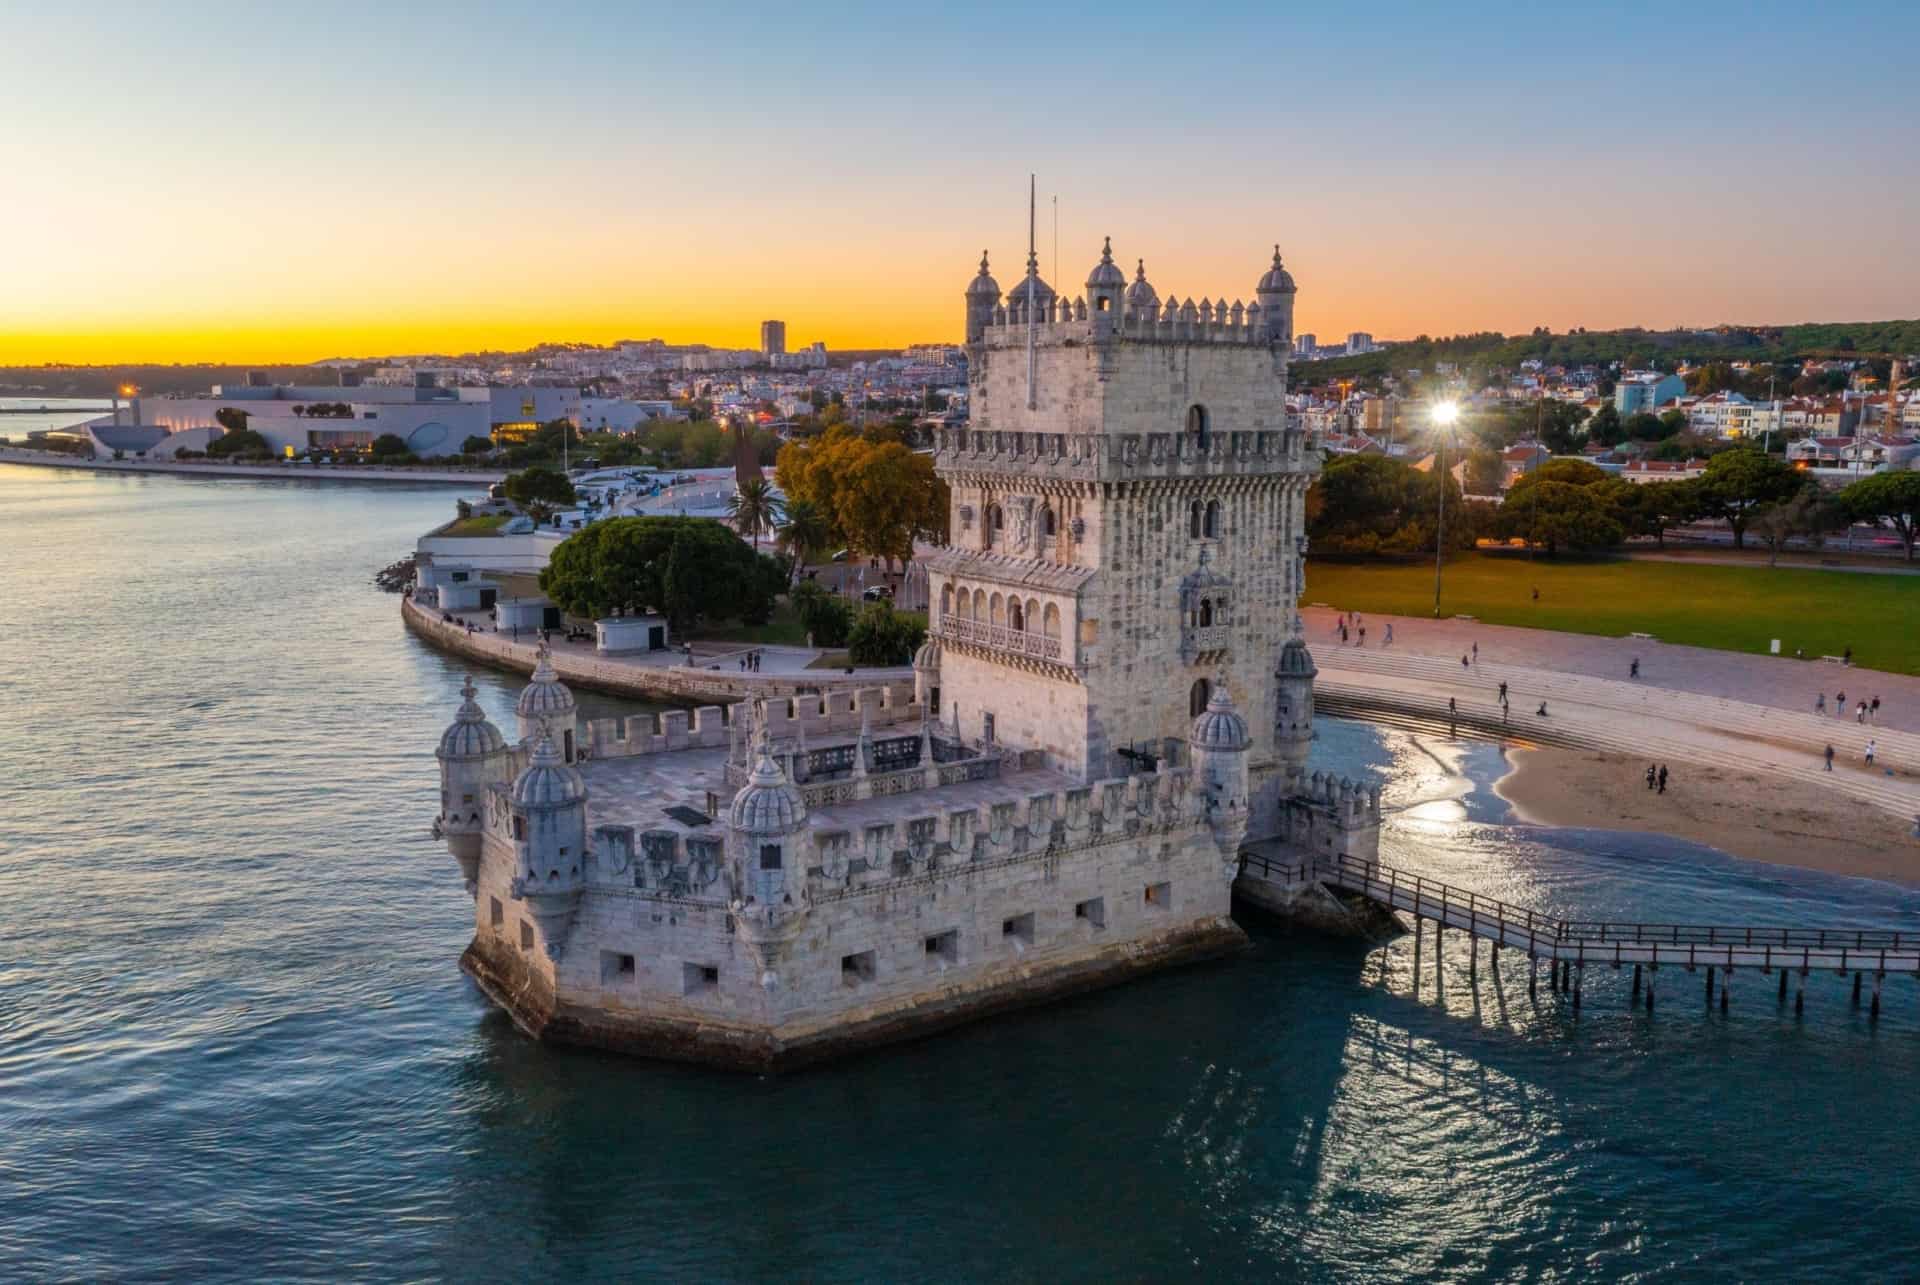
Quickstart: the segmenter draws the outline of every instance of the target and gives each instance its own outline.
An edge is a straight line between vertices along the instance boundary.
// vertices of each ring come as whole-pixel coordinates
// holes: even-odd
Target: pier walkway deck
[[[1920,976],[1920,934],[1875,929],[1767,927],[1565,920],[1381,864],[1342,857],[1289,864],[1250,854],[1243,859],[1242,876],[1285,888],[1321,887],[1360,896],[1414,918],[1416,962],[1422,947],[1422,923],[1433,922],[1436,967],[1440,966],[1443,934],[1449,928],[1469,934],[1469,968],[1478,973],[1478,940],[1490,941],[1495,969],[1502,949],[1524,951],[1529,961],[1529,992],[1536,990],[1538,962],[1549,962],[1551,984],[1580,1002],[1580,980],[1586,966],[1633,967],[1635,999],[1644,987],[1648,1006],[1654,1002],[1654,976],[1661,967],[1708,970],[1707,992],[1711,1001],[1716,969],[1727,976],[1742,968],[1780,976],[1779,993],[1784,1000],[1790,976],[1797,976],[1796,1009],[1803,1007],[1805,977],[1817,970],[1853,977],[1853,1003],[1860,1003],[1863,979],[1872,979],[1872,1015],[1878,1017],[1882,983],[1888,975]],[[1728,995],[1723,985],[1720,1002],[1725,1009]]]

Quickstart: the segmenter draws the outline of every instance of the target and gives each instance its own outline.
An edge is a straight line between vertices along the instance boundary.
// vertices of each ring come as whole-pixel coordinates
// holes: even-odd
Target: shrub
[[[814,646],[832,648],[845,646],[854,623],[854,616],[849,604],[828,591],[817,582],[809,580],[796,585],[791,595],[791,600],[803,626],[811,636]]]
[[[847,639],[849,654],[856,665],[877,666],[894,666],[908,664],[926,636],[925,618],[913,613],[896,612],[888,603],[872,603],[865,607],[854,622]]]

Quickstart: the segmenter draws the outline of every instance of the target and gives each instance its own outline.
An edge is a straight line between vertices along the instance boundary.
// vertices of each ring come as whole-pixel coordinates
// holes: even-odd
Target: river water
[[[534,1045],[488,1008],[455,967],[471,918],[453,861],[427,834],[437,798],[433,744],[455,708],[463,666],[415,642],[369,577],[452,507],[448,489],[90,475],[0,465],[0,531],[6,532],[0,721],[0,1273],[8,1278],[1023,1279],[1785,1278],[1884,1279],[1915,1273],[1920,995],[1898,980],[1877,1029],[1849,1008],[1842,980],[1812,978],[1805,1018],[1777,1010],[1770,978],[1737,977],[1730,1016],[1703,1011],[1700,977],[1668,969],[1656,1015],[1628,1006],[1622,977],[1590,971],[1582,1014],[1527,996],[1523,962],[1469,984],[1460,941],[1437,994],[1430,939],[1416,994],[1410,940],[1383,951],[1263,929],[1251,953],[785,1079],[722,1075]],[[1753,865],[1660,837],[1512,829],[1490,788],[1500,753],[1327,721],[1318,761],[1389,780],[1386,859],[1552,912],[1692,921],[1920,925],[1920,895],[1882,885]],[[516,683],[478,670],[484,705],[505,726]]]

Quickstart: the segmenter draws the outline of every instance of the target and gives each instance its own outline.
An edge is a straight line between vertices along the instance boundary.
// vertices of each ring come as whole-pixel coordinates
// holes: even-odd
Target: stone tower
[[[587,788],[579,772],[564,762],[548,725],[540,726],[527,768],[514,780],[508,795],[516,862],[511,892],[527,904],[548,957],[557,959],[563,949],[584,884],[588,847],[586,824]]]
[[[1287,777],[1296,780],[1304,773],[1310,752],[1313,731],[1315,666],[1304,640],[1295,635],[1283,646],[1276,677],[1275,730],[1276,747]]]
[[[1140,266],[1129,285],[1107,245],[1088,277],[1086,298],[1057,298],[1030,259],[1027,276],[985,325],[983,275],[967,294],[971,422],[940,433],[935,465],[952,492],[950,544],[929,561],[941,704],[964,735],[1046,752],[1061,769],[1089,780],[1188,759],[1191,722],[1210,706],[1216,674],[1224,679],[1253,718],[1246,751],[1253,838],[1275,834],[1284,766],[1275,724],[1282,646],[1294,630],[1306,490],[1320,466],[1319,453],[1287,420],[1284,399],[1295,283],[1278,261],[1257,283],[1255,304],[1159,296]]]
[[[1250,743],[1244,718],[1237,714],[1224,681],[1215,683],[1207,706],[1193,721],[1188,737],[1192,762],[1192,788],[1202,795],[1208,821],[1225,861],[1236,871],[1240,845],[1246,836],[1250,820],[1248,753]]]
[[[486,717],[477,702],[475,688],[469,676],[462,687],[463,701],[453,722],[444,733],[435,752],[440,765],[442,806],[435,824],[436,834],[443,838],[459,864],[469,895],[474,895],[489,796],[492,785],[505,782],[511,774],[511,751],[501,733]]]

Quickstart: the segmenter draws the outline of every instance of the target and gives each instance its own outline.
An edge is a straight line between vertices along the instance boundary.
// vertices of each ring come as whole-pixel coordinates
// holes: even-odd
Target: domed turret
[[[576,761],[575,736],[577,709],[572,693],[560,680],[552,665],[550,648],[544,643],[538,648],[536,666],[529,682],[516,701],[516,714],[523,743],[531,743],[545,724],[552,727],[559,736],[558,748],[562,761],[570,764]]]
[[[1260,279],[1256,288],[1260,310],[1260,318],[1269,343],[1287,345],[1292,344],[1294,303],[1296,292],[1295,282],[1283,265],[1279,249],[1276,244],[1271,267]]]
[[[1314,680],[1318,672],[1304,640],[1296,636],[1283,644],[1276,671],[1275,744],[1289,776],[1297,776],[1305,771],[1312,740],[1314,711]]]
[[[505,780],[511,765],[511,754],[505,738],[487,718],[475,698],[476,690],[469,676],[462,687],[463,701],[453,722],[444,733],[435,752],[440,765],[442,803],[434,831],[445,840],[459,864],[470,895],[476,895],[478,868],[483,843],[485,802],[492,786]]]
[[[987,251],[983,250],[978,273],[971,281],[965,293],[966,309],[966,343],[978,343],[986,326],[991,323],[994,310],[999,303],[1001,294],[1000,288],[989,272]]]
[[[1105,239],[1100,260],[1091,271],[1086,283],[1086,297],[1090,314],[1097,318],[1102,314],[1115,318],[1120,310],[1126,285],[1124,274],[1112,260],[1110,237]]]
[[[1038,274],[1036,253],[1029,252],[1025,277],[1008,294],[1006,304],[1008,322],[1025,324],[1029,318],[1029,304],[1039,310],[1032,315],[1035,321],[1045,321],[1048,309],[1056,298],[1056,292]]]
[[[767,907],[791,903],[788,875],[792,867],[794,889],[804,888],[796,842],[806,826],[807,808],[800,790],[794,786],[773,756],[764,735],[755,746],[755,764],[747,784],[735,797],[728,811],[729,840],[738,864],[736,885],[745,899]]]
[[[1190,729],[1189,742],[1196,749],[1235,751],[1245,750],[1249,743],[1246,722],[1236,710],[1224,685],[1215,685],[1207,706],[1195,719]]]
[[[1192,723],[1188,740],[1192,761],[1192,789],[1199,794],[1229,879],[1237,875],[1239,846],[1249,828],[1249,741],[1245,721],[1234,708],[1223,675],[1214,682],[1208,704]]]
[[[930,636],[915,653],[912,663],[915,675],[915,698],[924,711],[931,711],[939,684],[942,650],[936,638]]]
[[[511,893],[526,903],[550,958],[557,959],[562,951],[585,879],[584,871],[588,853],[586,827],[587,787],[579,772],[564,762],[547,725],[539,727],[528,766],[514,780],[509,791],[517,865]]]
[[[1143,317],[1150,320],[1157,319],[1159,303],[1157,293],[1145,277],[1143,258],[1138,261],[1135,281],[1128,286],[1124,298],[1126,315]]]

